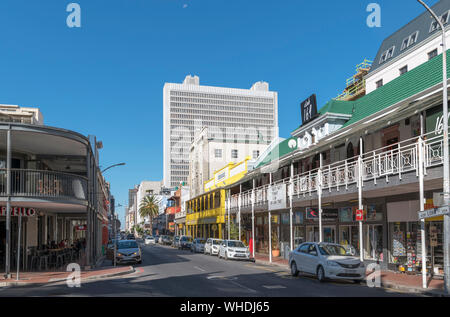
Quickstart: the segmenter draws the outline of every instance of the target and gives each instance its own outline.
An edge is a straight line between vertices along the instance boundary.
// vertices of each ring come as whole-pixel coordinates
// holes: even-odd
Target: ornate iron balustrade
[[[60,172],[36,170],[18,169],[11,169],[11,195],[15,196],[28,197],[59,198],[73,198],[83,200],[87,200],[87,178],[81,176]],[[0,196],[7,196],[7,186],[6,169],[0,169]]]
[[[388,177],[397,175],[401,178],[403,173],[415,172],[418,176],[418,156],[419,136],[402,142],[364,153],[361,158],[362,174],[363,182],[372,181],[376,184],[378,178],[385,177],[388,181]],[[349,185],[358,183],[358,162],[359,156],[355,157],[334,163],[323,167],[321,173],[321,179],[322,191],[335,189],[337,192],[342,188],[347,189]],[[296,175],[292,178],[292,185],[290,177],[275,182],[271,184],[272,185],[284,183],[287,185],[286,195],[289,200],[289,186],[292,186],[292,192],[293,196],[310,196],[318,190],[319,180],[319,168],[302,174]],[[426,168],[443,165],[443,137],[432,132],[424,135],[424,156],[425,174]],[[267,203],[267,188],[271,185],[265,185],[255,188],[255,207]],[[251,201],[252,189],[241,194],[241,207],[247,207],[251,206]],[[231,208],[238,208],[239,193],[231,196]]]

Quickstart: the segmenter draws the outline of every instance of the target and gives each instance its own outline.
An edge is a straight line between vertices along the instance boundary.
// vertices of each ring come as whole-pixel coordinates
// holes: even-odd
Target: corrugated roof
[[[281,157],[291,152],[296,149],[291,149],[288,145],[289,140],[293,139],[294,138],[289,138],[279,143],[274,147],[272,151],[270,151],[267,155],[260,163],[256,168],[258,168],[267,164],[273,161],[276,161]]]

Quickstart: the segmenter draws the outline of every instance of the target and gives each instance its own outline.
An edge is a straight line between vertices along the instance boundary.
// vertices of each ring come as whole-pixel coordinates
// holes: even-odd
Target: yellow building
[[[252,158],[248,155],[243,161],[236,163],[229,163],[225,166],[219,170],[215,171],[213,177],[209,180],[204,183],[204,191],[205,193],[211,190],[229,185],[238,181],[247,173],[248,169],[248,161]]]
[[[186,207],[187,211],[186,218],[187,235],[192,236],[193,238],[197,237],[212,238],[224,238],[225,220],[225,189],[217,189],[198,196],[186,202]]]

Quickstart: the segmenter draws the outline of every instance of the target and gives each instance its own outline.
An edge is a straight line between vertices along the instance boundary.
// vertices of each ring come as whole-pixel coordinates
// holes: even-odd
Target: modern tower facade
[[[164,186],[169,187],[177,186],[182,182],[187,182],[189,174],[189,158],[190,146],[194,138],[195,131],[207,127],[211,138],[220,139],[225,142],[269,144],[274,138],[278,137],[278,107],[277,92],[269,91],[269,85],[265,82],[257,82],[249,89],[242,89],[206,86],[200,85],[198,76],[188,75],[182,84],[166,83],[163,90],[164,110]]]

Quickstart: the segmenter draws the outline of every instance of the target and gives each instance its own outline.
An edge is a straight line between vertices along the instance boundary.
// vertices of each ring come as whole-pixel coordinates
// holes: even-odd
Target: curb
[[[14,286],[25,287],[32,287],[49,285],[56,284],[62,282],[66,280],[66,278],[54,278],[56,279],[51,279],[47,282],[35,282],[37,283],[29,282],[12,281],[10,282],[0,282],[0,287],[10,287]],[[82,280],[95,280],[104,278],[113,277],[130,274],[136,272],[135,268],[131,266],[129,266],[129,270],[116,273],[106,273],[106,274],[90,276],[82,278]]]
[[[389,282],[382,282],[381,287],[385,289],[391,289],[405,291],[411,293],[434,297],[450,297],[450,296],[446,294],[441,291],[434,289],[428,289],[424,290],[420,288],[404,286],[405,285],[400,285]],[[271,266],[276,266],[284,268],[288,270],[290,269],[284,264],[264,261],[259,260],[255,260],[254,264],[259,264]]]

